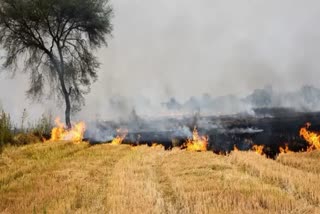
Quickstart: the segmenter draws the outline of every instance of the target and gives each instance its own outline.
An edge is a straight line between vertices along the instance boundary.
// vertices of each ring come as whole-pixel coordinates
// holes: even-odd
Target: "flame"
[[[193,134],[192,138],[189,138],[186,143],[187,151],[207,151],[208,139],[209,141],[208,136],[200,136],[196,128],[194,128]]]
[[[51,132],[51,139],[48,141],[59,141],[63,140],[75,142],[82,142],[84,134],[86,127],[84,122],[80,122],[73,125],[71,129],[66,129],[64,124],[61,122],[59,117],[55,119],[56,127],[53,128]]]
[[[300,130],[300,136],[302,137],[308,142],[309,146],[307,151],[318,150],[320,150],[320,134],[316,132],[310,131],[308,130],[311,125],[311,123],[306,123],[305,127],[302,127]]]
[[[260,155],[264,155],[263,148],[264,150],[264,145],[253,145],[252,148],[252,150],[256,152],[256,153]]]
[[[290,153],[293,152],[289,149],[288,144],[285,144],[285,145],[284,149],[283,147],[279,147],[280,154]]]
[[[239,150],[235,144],[233,150],[235,151],[239,151]]]
[[[117,131],[118,135],[112,140],[111,144],[114,145],[118,145],[122,144],[126,136],[127,136],[128,130],[124,130],[118,129]]]

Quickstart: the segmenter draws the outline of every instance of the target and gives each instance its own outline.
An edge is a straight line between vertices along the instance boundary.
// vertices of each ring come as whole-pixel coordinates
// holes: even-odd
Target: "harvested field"
[[[298,153],[281,154],[276,160],[268,159],[253,152],[242,152],[236,151],[226,156],[217,155],[212,152],[189,152],[175,148],[171,151],[166,151],[160,146],[153,147],[143,146],[133,147],[126,145],[113,145],[107,144],[90,146],[86,143],[75,144],[67,142],[50,142],[19,147],[6,147],[0,157],[0,213],[319,213],[320,195],[320,188],[318,184],[320,169],[317,165],[320,156],[320,152]]]

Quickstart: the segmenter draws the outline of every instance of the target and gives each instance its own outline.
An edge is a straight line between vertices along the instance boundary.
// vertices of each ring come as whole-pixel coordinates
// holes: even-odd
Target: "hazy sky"
[[[91,94],[87,98],[87,105],[83,110],[80,115],[87,118],[97,115],[108,117],[111,111],[108,107],[108,99],[115,94],[133,98],[145,96],[155,103],[159,103],[171,96],[175,96],[182,101],[193,95],[200,95],[204,93],[215,95],[224,95],[232,93],[243,95],[256,88],[261,88],[271,83],[275,88],[290,90],[297,88],[304,84],[318,85],[320,74],[320,29],[317,24],[320,19],[320,3],[316,0],[303,1],[299,0],[192,0],[112,0],[115,14],[113,38],[109,38],[109,47],[100,50],[98,54],[102,64],[99,75],[99,80],[93,85]],[[29,107],[30,115],[56,106],[46,101],[44,105],[34,105],[24,98],[28,77],[21,75],[12,80],[2,74],[0,78],[0,103],[16,118],[20,117],[23,107]]]

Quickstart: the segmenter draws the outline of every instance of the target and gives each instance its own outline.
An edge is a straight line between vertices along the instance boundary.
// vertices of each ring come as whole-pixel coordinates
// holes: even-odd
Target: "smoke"
[[[97,121],[93,122],[91,122],[86,126],[90,128],[86,131],[85,137],[90,139],[91,140],[99,142],[106,142],[111,141],[117,136],[116,129],[116,128],[109,124],[102,123]]]
[[[245,113],[251,115],[255,115],[266,108],[288,108],[286,111],[290,109],[293,111],[320,111],[320,89],[309,85],[306,85],[297,90],[291,91],[274,91],[270,85],[260,89],[256,89],[248,95],[243,97],[234,95],[230,95],[217,97],[212,97],[206,93],[200,97],[191,97],[184,103],[180,103],[174,98],[170,98],[169,102],[164,102],[164,105],[168,110],[184,112],[192,112],[197,111],[201,112],[201,115],[221,115],[241,113]]]
[[[225,130],[221,133],[236,134],[253,134],[263,132],[263,130],[262,129],[252,128],[236,128],[232,129]]]
[[[315,0],[304,2],[299,0],[241,1],[206,0],[194,1],[188,0],[164,1],[148,0],[134,1],[112,0],[115,12],[113,37],[109,42],[109,48],[103,48],[97,53],[102,64],[98,81],[93,85],[91,93],[86,97],[86,105],[81,112],[74,116],[74,120],[124,120],[129,118],[133,110],[139,115],[151,119],[181,112],[193,112],[195,108],[203,113],[226,114],[245,111],[252,114],[252,108],[262,106],[249,96],[256,89],[262,89],[266,85],[272,85],[273,89],[270,106],[280,106],[311,110],[318,109],[318,104],[310,102],[306,105],[305,93],[298,96],[294,94],[304,85],[318,85],[320,62],[317,58],[320,54],[320,30],[315,27],[320,17],[320,3]],[[27,87],[27,76],[18,74],[12,81],[1,73],[0,78],[0,100],[6,111],[12,114],[13,119],[18,121],[23,108],[27,108],[31,117],[38,117],[40,112],[50,109],[62,108],[54,112],[63,117],[63,106],[46,100],[37,104],[29,103],[24,93]],[[173,96],[182,107],[175,110],[169,109],[164,105]],[[204,102],[202,94],[210,94],[210,102]],[[310,93],[314,98],[319,95]]]

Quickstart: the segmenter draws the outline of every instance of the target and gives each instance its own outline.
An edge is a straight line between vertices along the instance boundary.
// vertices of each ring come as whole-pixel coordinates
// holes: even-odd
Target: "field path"
[[[144,146],[139,148],[132,148],[133,150],[130,154],[118,162],[115,166],[110,181],[110,185],[108,185],[107,194],[108,201],[107,206],[110,213],[138,213],[136,214],[145,213],[177,213],[174,200],[166,195],[166,191],[169,191],[170,195],[174,191],[170,188],[170,184],[166,181],[164,177],[158,174],[160,165],[159,160],[160,156],[164,154],[164,151],[157,149],[149,148]]]

